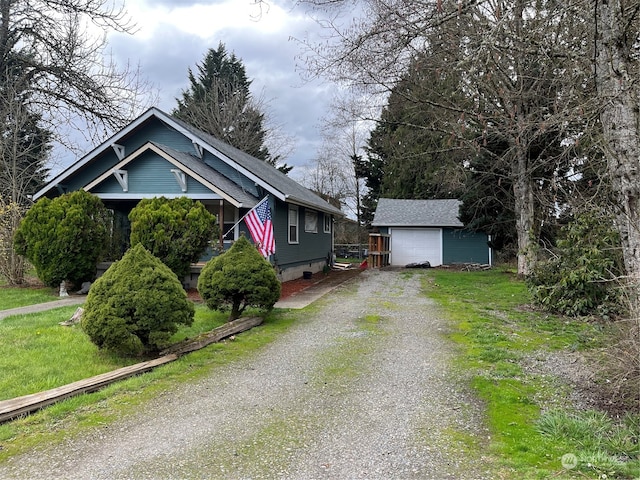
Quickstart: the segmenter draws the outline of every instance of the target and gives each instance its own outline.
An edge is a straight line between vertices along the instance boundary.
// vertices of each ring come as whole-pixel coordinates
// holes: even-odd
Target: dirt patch
[[[551,381],[558,381],[567,386],[567,397],[559,397],[551,401],[547,407],[552,408],[569,400],[575,409],[592,409],[605,411],[613,417],[621,416],[628,411],[639,412],[640,407],[637,403],[615,394],[614,390],[602,366],[604,352],[597,351],[586,354],[579,352],[557,351],[555,352],[538,352],[523,359],[521,363],[527,373],[544,376]]]
[[[312,286],[320,284],[327,286],[339,285],[345,281],[360,274],[362,270],[356,267],[345,270],[331,270],[326,273],[322,272],[313,273],[310,279],[301,278],[286,282],[281,283],[281,293],[280,300],[289,297]],[[189,299],[198,303],[202,301],[197,289],[191,289],[187,292]]]

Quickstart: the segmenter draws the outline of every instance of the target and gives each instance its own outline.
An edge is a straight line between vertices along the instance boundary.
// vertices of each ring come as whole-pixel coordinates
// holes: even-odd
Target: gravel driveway
[[[345,479],[400,479],[491,478],[478,454],[470,458],[460,453],[456,438],[469,434],[486,439],[478,407],[459,382],[450,376],[448,364],[452,356],[451,345],[442,335],[447,328],[434,303],[420,295],[420,274],[393,270],[369,270],[334,290],[305,311],[290,313],[302,318],[289,332],[254,356],[219,369],[210,376],[191,384],[181,385],[154,400],[137,416],[132,416],[87,435],[68,440],[65,444],[15,457],[0,466],[1,479]]]

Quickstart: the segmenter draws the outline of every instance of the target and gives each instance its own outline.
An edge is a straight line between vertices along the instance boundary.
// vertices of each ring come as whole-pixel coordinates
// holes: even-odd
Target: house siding
[[[187,184],[187,192],[183,192],[171,170],[178,168],[152,151],[147,151],[124,168],[128,174],[128,193],[168,195],[211,194],[209,189],[189,176],[186,176]],[[124,192],[114,176],[110,176],[93,189],[93,193],[108,193],[115,194]]]
[[[318,211],[318,233],[304,232],[304,225],[306,208],[298,205],[298,226],[299,244],[292,244],[288,243],[288,214],[289,204],[277,200],[274,215],[274,233],[276,244],[275,262],[279,270],[300,271],[305,270],[318,271],[325,265],[332,248],[332,234],[323,232],[323,213]]]
[[[486,264],[490,262],[489,255],[488,238],[485,233],[477,232],[456,228],[443,228],[443,264],[470,263],[477,263]]]
[[[242,204],[236,219],[248,212],[248,208],[265,195],[268,188],[273,217],[276,252],[272,259],[283,281],[299,277],[305,270],[318,271],[325,265],[332,248],[333,215],[341,215],[338,211],[300,185],[265,166],[262,162],[215,141],[208,142],[202,132],[194,134],[195,140],[209,146],[204,149],[202,161],[218,173],[211,173],[222,184],[211,190],[190,176],[186,175],[187,191],[183,192],[172,170],[180,167],[162,157],[165,153],[169,156],[176,154],[170,150],[194,155],[192,160],[183,155],[175,156],[178,163],[189,164],[196,161],[197,152],[190,137],[181,133],[182,125],[160,111],[133,123],[92,151],[56,178],[59,188],[51,182],[37,194],[54,197],[63,192],[75,191],[90,185],[100,176],[104,177],[100,184],[91,186],[92,193],[103,194],[105,204],[122,218],[120,224],[124,236],[128,234],[127,214],[136,205],[138,197],[196,195],[214,214],[218,216],[218,189],[228,188],[232,190],[227,197],[229,205]],[[304,232],[306,209],[303,205],[298,207],[299,219],[298,244],[288,244],[288,203],[277,199],[285,197],[289,201],[312,205],[320,209],[317,213],[317,233]],[[151,150],[143,151],[121,168],[127,172],[127,196],[111,171],[122,161],[110,145],[115,143],[123,147],[126,158],[149,142],[155,143],[164,153],[158,154]],[[331,218],[331,232],[324,232],[324,216]],[[250,239],[245,222],[239,222],[238,230]],[[240,166],[238,170],[224,161],[224,154]],[[208,260],[214,252],[203,254],[202,262]],[[216,174],[225,177],[237,186],[231,186]],[[243,193],[238,200],[233,194]],[[325,213],[322,208],[328,208],[331,213]],[[198,169],[207,169],[202,165],[197,165]],[[217,148],[224,153],[216,155]],[[230,227],[229,220],[224,225]]]

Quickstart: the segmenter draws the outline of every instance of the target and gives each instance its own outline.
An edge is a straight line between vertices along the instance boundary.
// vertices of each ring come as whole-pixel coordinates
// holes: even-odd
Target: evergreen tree
[[[108,240],[107,218],[108,212],[99,198],[81,189],[52,199],[43,197],[30,208],[15,234],[14,247],[17,253],[28,258],[36,270],[39,279],[48,286],[57,286],[63,281],[69,281],[76,286],[85,281],[90,281],[95,278],[96,266],[107,246]]]
[[[257,158],[265,161],[275,166],[276,159],[272,158],[265,142],[267,133],[264,126],[265,116],[257,102],[253,98],[250,91],[251,82],[247,77],[243,62],[233,53],[229,54],[221,42],[217,49],[209,49],[202,62],[197,67],[196,73],[189,69],[188,74],[190,87],[182,92],[182,98],[177,100],[179,106],[171,113],[176,117],[225,142]]]
[[[363,165],[368,193],[362,198],[363,219],[366,225],[372,220],[378,197],[411,199],[458,198],[464,183],[464,163],[471,153],[456,139],[460,128],[459,113],[433,104],[440,97],[448,95],[453,105],[454,99],[462,104],[466,102],[462,93],[460,76],[452,70],[446,72],[433,66],[435,57],[447,57],[449,49],[443,39],[434,37],[430,49],[414,57],[407,72],[392,89],[387,102],[375,127],[370,134],[366,149],[368,155]]]

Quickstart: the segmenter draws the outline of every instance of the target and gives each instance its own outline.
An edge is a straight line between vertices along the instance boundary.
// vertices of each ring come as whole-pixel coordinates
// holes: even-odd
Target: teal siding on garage
[[[486,264],[490,263],[489,253],[488,238],[486,234],[478,232],[474,232],[462,229],[448,228],[443,228],[443,264],[470,263],[475,263]]]

